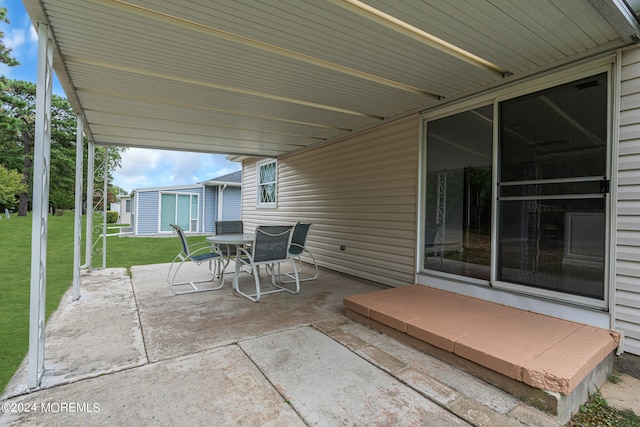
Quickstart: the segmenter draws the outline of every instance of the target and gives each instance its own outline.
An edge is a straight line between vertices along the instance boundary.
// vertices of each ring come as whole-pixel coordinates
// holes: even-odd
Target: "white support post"
[[[109,178],[108,174],[109,158],[109,148],[105,147],[104,157],[103,182],[103,229],[102,233],[103,237],[102,260],[102,268],[106,270],[106,261],[107,249],[106,245],[108,228],[107,230],[107,213],[108,191],[108,184]]]
[[[92,271],[93,232],[93,212],[94,190],[95,145],[92,141],[88,141],[88,152],[87,159],[88,157],[87,171],[86,214],[86,240],[85,244],[86,248],[85,257],[85,264],[82,266],[90,272]]]
[[[35,388],[39,386],[44,372],[45,318],[46,294],[47,235],[48,225],[50,164],[51,130],[52,57],[53,53],[53,46],[48,34],[48,26],[42,23],[38,25],[38,65],[36,95],[36,109],[33,172],[32,238],[31,255],[29,348],[28,361],[28,388]]]
[[[81,252],[82,230],[82,201],[83,173],[83,124],[81,116],[77,116],[76,154],[76,171],[75,194],[75,214],[74,237],[74,255],[73,278],[73,300],[76,301],[81,297],[80,286]]]

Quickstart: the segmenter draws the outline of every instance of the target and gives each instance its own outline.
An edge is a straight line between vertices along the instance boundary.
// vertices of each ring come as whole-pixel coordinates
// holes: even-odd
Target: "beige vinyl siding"
[[[246,231],[251,231],[259,224],[294,223],[298,221],[310,221],[314,224],[309,235],[308,246],[321,266],[391,286],[414,283],[416,237],[419,130],[419,117],[414,115],[354,136],[348,139],[297,154],[278,159],[278,187],[277,208],[256,208],[256,159],[244,160],[243,165],[243,217]],[[339,250],[341,245],[346,246],[344,251]]]
[[[625,332],[625,352],[640,355],[640,48],[624,51],[622,57],[619,146],[618,150],[617,215],[615,299],[615,328]]]

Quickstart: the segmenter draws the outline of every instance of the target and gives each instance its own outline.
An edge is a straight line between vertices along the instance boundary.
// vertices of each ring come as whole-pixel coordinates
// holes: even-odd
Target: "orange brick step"
[[[608,355],[615,350],[619,342],[619,335],[615,332],[518,309],[421,285],[417,284],[352,296],[344,297],[344,308],[349,310],[478,364],[506,376],[536,388],[567,395]]]

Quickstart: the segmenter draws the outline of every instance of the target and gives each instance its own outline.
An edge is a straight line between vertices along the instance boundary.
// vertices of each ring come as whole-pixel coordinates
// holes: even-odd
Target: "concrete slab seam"
[[[446,411],[455,417],[468,422],[468,415],[464,413],[459,414],[455,411],[455,407],[450,407],[432,398],[411,383],[405,379],[398,376],[391,372],[384,366],[375,362],[376,361],[363,357],[363,355],[340,342],[330,335],[312,325],[309,326],[331,339],[348,350],[352,353],[366,362],[379,369],[402,384],[406,386],[434,404]],[[410,368],[406,365],[403,369],[399,369],[397,373],[400,373]],[[501,414],[485,406],[486,410],[494,412],[497,416]],[[372,347],[385,354],[385,352],[372,345],[369,346]],[[341,327],[333,328],[334,329],[338,329]],[[459,399],[455,399],[454,402],[458,400]],[[478,404],[482,405],[479,401]]]
[[[133,299],[136,309],[136,315],[138,319],[138,322],[140,326],[140,331],[142,338],[142,343],[147,364],[151,363],[150,362],[146,341],[145,337],[145,333],[142,321],[140,314],[140,308],[138,304],[138,300],[133,283],[133,272],[131,268],[126,269],[128,273],[127,275],[129,279],[129,284],[131,288]]]
[[[284,403],[286,403],[297,415],[300,419],[304,421],[305,419],[303,415],[295,406],[291,401],[290,397],[286,395],[283,389],[272,381],[255,361],[251,357],[239,343],[236,343],[235,346],[245,355],[248,360],[260,373],[263,377],[271,386],[281,397]],[[271,334],[267,334],[262,336],[272,335],[276,333]],[[298,329],[296,328],[290,328],[288,330]],[[244,341],[249,341],[247,340],[241,340]]]

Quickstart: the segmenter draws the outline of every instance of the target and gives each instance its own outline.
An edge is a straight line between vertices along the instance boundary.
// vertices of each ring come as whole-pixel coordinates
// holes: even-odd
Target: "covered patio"
[[[471,103],[476,95],[493,95],[492,111],[516,84],[548,87],[561,72],[560,82],[568,82],[574,64],[584,76],[606,66],[613,77],[621,74],[609,64],[638,40],[640,25],[627,3],[616,1],[468,2],[461,6],[446,2],[398,3],[394,1],[263,2],[191,1],[23,0],[40,37],[39,109],[36,125],[31,319],[28,385],[17,376],[17,392],[58,385],[35,393],[51,393],[50,402],[72,395],[72,387],[86,387],[77,396],[104,396],[112,420],[152,419],[162,413],[190,412],[195,422],[208,423],[212,415],[230,423],[241,415],[263,423],[268,412],[274,424],[288,425],[292,419],[311,425],[323,417],[374,424],[403,424],[438,419],[442,425],[498,419],[505,424],[543,415],[509,396],[450,367],[348,320],[343,313],[343,298],[391,286],[436,284],[458,290],[459,280],[421,274],[424,239],[424,125],[420,116],[429,110],[444,114],[457,102]],[[311,246],[321,266],[332,269],[297,296],[276,295],[257,305],[234,297],[229,288],[203,296],[172,297],[154,267],[134,267],[132,281],[121,271],[109,270],[80,274],[80,217],[77,221],[74,294],[48,329],[68,315],[71,328],[62,333],[44,332],[49,136],[47,101],[54,69],[78,115],[79,147],[83,131],[92,144],[172,149],[227,154],[243,164],[243,220],[251,228],[262,223],[294,222],[303,219],[319,224]],[[570,312],[568,317],[589,313],[595,323],[616,329],[613,316],[615,282],[594,311],[543,300],[542,313]],[[261,168],[278,170],[278,192],[256,197]],[[265,399],[246,402],[247,391],[228,376],[236,369]],[[509,292],[493,292],[495,280],[468,288],[502,298]],[[592,368],[601,374],[610,368],[611,346],[607,351]],[[559,413],[560,420],[587,398],[584,390]],[[135,400],[120,395],[130,377]],[[514,307],[522,311],[534,298],[525,297]],[[553,425],[558,419],[535,420],[531,425]],[[342,274],[378,281],[378,286]],[[146,395],[155,396],[151,403],[139,402]],[[126,314],[113,318],[116,306]],[[30,394],[15,398],[26,403]]]
[[[518,420],[533,425],[558,425],[557,420],[527,405],[502,390],[433,357],[344,317],[343,297],[377,291],[382,287],[323,269],[317,281],[305,283],[299,295],[282,293],[266,296],[257,304],[233,293],[228,283],[222,290],[174,297],[165,282],[167,264],[132,267],[130,278],[124,269],[97,270],[82,275],[84,296],[77,302],[68,293],[47,326],[46,364],[41,388],[28,393],[26,365],[19,370],[3,396],[8,404],[38,403],[38,411],[0,413],[1,425],[64,424],[94,425],[104,423],[124,425],[187,423],[193,425],[342,425],[346,424],[375,425],[477,425],[489,421],[493,425],[518,425]],[[189,275],[201,276],[205,267],[189,264]],[[58,409],[58,403],[85,405],[76,410]],[[51,412],[41,411],[43,403]]]
[[[82,275],[83,297],[74,302],[71,292],[64,296],[59,309],[48,322],[45,367],[41,387],[29,390],[26,361],[5,391],[3,404],[20,405],[38,404],[36,411],[6,411],[0,415],[2,425],[49,424],[54,423],[91,425],[105,423],[128,425],[152,422],[229,425],[418,425],[517,425],[558,426],[570,416],[569,407],[554,408],[545,401],[545,410],[564,412],[553,416],[531,406],[531,400],[541,400],[541,390],[528,389],[529,397],[514,395],[506,377],[496,374],[487,381],[479,378],[470,361],[461,363],[430,355],[427,341],[410,342],[394,333],[382,334],[345,316],[345,299],[361,301],[384,295],[394,289],[322,269],[317,280],[304,283],[299,295],[283,293],[266,296],[256,304],[232,292],[229,276],[225,287],[218,291],[174,296],[164,280],[169,264],[132,267],[130,276],[125,269],[96,270]],[[497,336],[486,334],[487,345],[496,347],[522,337]],[[193,278],[202,277],[207,268],[188,263],[184,274]],[[254,278],[241,274],[242,283],[250,284]],[[586,358],[591,350],[583,347],[581,355]],[[606,375],[607,369],[600,369],[596,375]],[[498,356],[508,360],[510,352]]]

